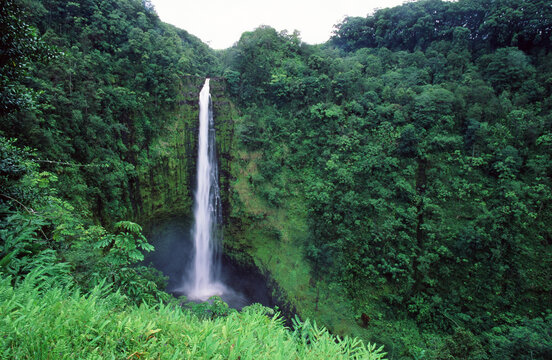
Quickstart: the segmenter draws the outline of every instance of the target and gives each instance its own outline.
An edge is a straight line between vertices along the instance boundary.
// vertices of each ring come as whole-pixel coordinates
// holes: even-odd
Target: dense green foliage
[[[36,148],[42,160],[92,165],[78,168],[52,162],[47,163],[48,170],[65,174],[58,179],[65,196],[81,211],[88,211],[105,222],[137,215],[140,204],[137,166],[144,168],[156,161],[151,148],[155,138],[164,132],[171,114],[177,107],[184,75],[205,75],[216,61],[212,52],[196,38],[183,31],[161,22],[149,4],[141,1],[90,1],[72,2],[51,0],[45,1],[26,1],[13,16],[17,20],[13,26],[26,27],[15,39],[3,38],[3,48],[17,42],[25,47],[7,52],[10,57],[2,60],[3,78],[8,76],[13,84],[3,90],[3,99],[19,86],[33,89],[35,96],[35,109],[23,112],[11,112],[3,117],[0,127],[0,134],[8,138],[18,138],[18,145]],[[42,43],[57,49],[58,56],[48,62],[29,62],[36,59],[35,45],[37,34],[41,34]],[[28,74],[16,84],[10,66],[13,61]]]
[[[455,37],[462,36],[474,52],[493,50],[502,47],[515,46],[527,52],[535,48],[550,48],[552,31],[552,10],[546,0],[469,0],[444,2],[439,0],[426,0],[415,2],[411,2],[399,7],[380,10],[368,18],[348,17],[338,27],[332,42],[348,51],[364,48],[385,47],[391,50],[426,50],[435,41],[452,41]]]
[[[161,291],[165,285],[164,279],[152,268],[135,265],[144,258],[141,251],[153,250],[141,233],[141,227],[134,223],[127,221],[117,223],[112,233],[82,217],[69,202],[59,196],[54,185],[58,177],[48,172],[38,172],[38,164],[30,158],[33,154],[14,146],[13,142],[0,138],[0,173],[3,181],[0,206],[0,237],[2,241],[0,249],[0,273],[3,277],[10,276],[14,285],[20,282],[35,269],[48,269],[54,277],[58,271],[71,271],[73,281],[83,290],[90,290],[98,284],[112,284],[132,302],[167,300],[169,295]]]
[[[290,330],[272,309],[254,305],[238,313],[216,297],[211,303],[181,305],[181,301],[164,292],[165,280],[155,269],[142,265],[145,253],[153,250],[136,222],[120,219],[137,217],[144,198],[155,211],[160,201],[168,198],[188,205],[189,199],[175,199],[175,195],[188,197],[190,157],[195,143],[189,139],[193,132],[182,119],[197,118],[197,111],[190,110],[188,90],[196,98],[196,74],[200,82],[207,71],[213,71],[216,60],[212,51],[185,32],[161,23],[147,1],[87,1],[79,2],[6,0],[1,3],[0,24],[2,28],[0,130],[0,308],[0,349],[3,358],[17,359],[108,358],[190,358],[285,359],[294,358],[383,359],[382,351],[355,338],[339,339],[312,321],[296,321]],[[160,194],[159,178],[167,183],[176,171],[185,191],[170,189],[167,194]],[[219,147],[224,155],[231,141],[232,129],[219,125]],[[232,105],[215,103],[216,110],[227,109],[232,117]],[[164,160],[173,153],[177,157],[160,166],[147,164]],[[214,84],[213,91],[221,93],[220,84]]]
[[[349,18],[337,26],[332,42],[318,48],[301,43],[296,34],[278,33],[267,26],[245,34],[223,57],[231,90],[245,109],[238,130],[239,148],[257,154],[259,173],[249,178],[251,191],[273,208],[284,208],[297,197],[306,203],[310,237],[303,246],[312,268],[312,280],[336,283],[352,299],[357,316],[363,313],[376,320],[368,325],[371,338],[380,340],[386,323],[414,319],[425,339],[424,356],[434,358],[511,358],[537,356],[545,359],[551,352],[549,340],[540,351],[539,340],[526,340],[525,349],[507,350],[509,340],[499,340],[505,334],[515,337],[532,327],[546,339],[552,329],[544,318],[550,315],[552,272],[552,193],[550,147],[552,124],[552,57],[550,53],[551,7],[542,1],[463,1],[454,2],[422,1],[379,11],[367,18]],[[411,347],[398,351],[407,356],[422,356]],[[461,354],[459,346],[466,341],[474,343]],[[434,339],[447,339],[435,348]]]
[[[2,96],[0,99],[0,112],[3,114],[12,111],[32,106],[33,91],[22,84],[22,80],[28,73],[32,62],[46,59],[53,56],[53,51],[43,42],[39,41],[37,30],[25,22],[25,16],[26,14],[16,1],[12,0],[5,0],[0,3],[0,26],[1,40],[0,53],[0,87]]]
[[[552,357],[552,111],[552,8],[545,0],[500,0],[420,1],[378,11],[365,18],[345,18],[326,45],[312,46],[302,43],[298,33],[280,32],[265,26],[244,34],[235,46],[217,54],[188,33],[160,22],[149,1],[119,0],[67,2],[59,0],[5,0],[0,3],[1,52],[0,63],[0,256],[2,327],[2,352],[19,359],[58,350],[63,358],[78,353],[85,358],[183,356],[258,357],[269,352],[276,358],[302,357],[338,358],[353,350],[366,355],[364,346],[350,339],[338,343],[326,331],[306,322],[287,332],[278,318],[266,316],[266,309],[253,308],[237,314],[220,302],[180,310],[163,290],[164,280],[155,270],[141,265],[143,253],[152,250],[136,221],[141,216],[152,215],[173,198],[182,207],[190,204],[194,128],[185,118],[197,118],[192,106],[203,76],[220,74],[242,115],[234,119],[234,106],[224,99],[225,125],[218,124],[219,149],[229,204],[225,247],[243,261],[253,261],[274,275],[295,308],[328,324],[331,331],[385,344],[391,359],[546,359]],[[217,92],[225,93],[220,78]]]

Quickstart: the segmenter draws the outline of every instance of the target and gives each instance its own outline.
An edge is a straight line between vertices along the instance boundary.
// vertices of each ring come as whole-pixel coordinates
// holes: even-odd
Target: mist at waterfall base
[[[183,286],[183,281],[187,276],[193,263],[194,248],[192,235],[190,230],[193,226],[193,218],[175,216],[170,218],[156,219],[149,224],[146,234],[150,243],[155,246],[155,251],[146,255],[145,264],[150,263],[168,277],[167,292],[177,296],[186,295]],[[221,257],[219,282],[225,285],[227,291],[220,296],[232,308],[239,309],[253,303],[259,303],[273,308],[276,304],[266,283],[265,277],[254,268],[237,264],[222,253]]]
[[[194,196],[194,217],[191,235],[192,241],[191,251],[186,251],[174,266],[188,270],[179,277],[180,283],[175,284],[171,291],[179,295],[183,294],[193,301],[206,301],[212,296],[219,296],[231,306],[240,308],[248,303],[244,293],[236,290],[235,279],[225,279],[231,281],[233,287],[228,287],[224,281],[223,274],[227,276],[231,273],[228,264],[222,273],[220,247],[222,238],[222,212],[220,190],[218,183],[218,163],[216,155],[215,136],[215,130],[210,91],[210,80],[207,78],[199,96],[199,120],[196,189]],[[183,235],[180,235],[181,240],[175,248],[181,248],[186,242]],[[158,260],[156,267],[160,268]],[[170,271],[174,273],[175,268]],[[184,246],[184,251],[188,247]]]

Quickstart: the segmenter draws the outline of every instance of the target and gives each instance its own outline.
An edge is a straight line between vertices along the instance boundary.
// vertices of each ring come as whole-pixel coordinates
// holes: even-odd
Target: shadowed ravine
[[[219,296],[233,308],[240,308],[254,302],[259,302],[269,306],[273,305],[262,277],[258,278],[250,269],[245,270],[232,264],[226,258],[225,262],[220,251],[222,240],[222,208],[219,184],[218,163],[216,154],[215,123],[213,115],[210,91],[210,80],[206,79],[205,83],[199,95],[199,121],[196,181],[197,185],[194,194],[193,221],[175,218],[151,229],[150,237],[158,250],[147,260],[169,277],[170,281],[167,290],[177,296],[184,295],[190,300],[199,302],[206,301],[212,296]]]

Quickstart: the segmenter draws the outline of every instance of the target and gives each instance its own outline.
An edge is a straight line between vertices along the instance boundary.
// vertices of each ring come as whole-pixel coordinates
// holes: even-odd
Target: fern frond
[[[115,229],[118,231],[126,231],[135,234],[140,234],[142,230],[142,228],[139,224],[129,221],[120,221],[116,223],[115,224]]]

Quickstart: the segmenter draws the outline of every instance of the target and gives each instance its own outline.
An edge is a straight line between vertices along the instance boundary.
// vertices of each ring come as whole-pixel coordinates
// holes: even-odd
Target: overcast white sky
[[[269,25],[280,31],[286,29],[291,33],[295,29],[300,31],[302,40],[307,43],[314,44],[322,43],[328,40],[335,24],[339,23],[345,16],[365,16],[377,8],[391,7],[402,4],[405,0],[278,0],[274,1],[250,0],[151,0],[161,20],[181,28],[198,37],[215,49],[228,48],[238,41],[243,32],[252,30],[261,25]]]

